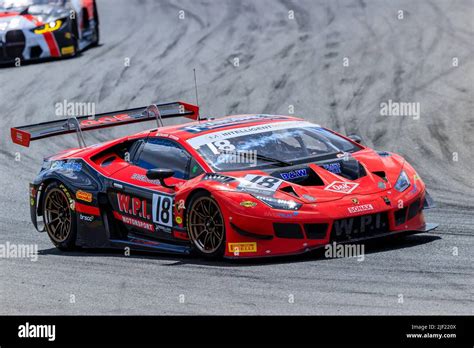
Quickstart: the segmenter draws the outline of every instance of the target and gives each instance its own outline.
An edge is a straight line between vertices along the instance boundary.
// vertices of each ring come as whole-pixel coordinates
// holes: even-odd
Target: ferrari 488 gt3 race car
[[[210,257],[242,258],[297,254],[335,242],[355,242],[372,238],[429,231],[437,225],[425,223],[423,209],[432,206],[432,202],[419,175],[401,156],[383,151],[376,151],[362,145],[357,137],[347,137],[320,126],[295,117],[259,114],[234,116],[218,119],[200,119],[198,106],[180,102],[174,102],[89,117],[85,116],[13,128],[11,134],[14,143],[29,147],[30,141],[76,131],[81,146],[46,158],[38,176],[30,186],[31,217],[38,231],[45,230],[54,244],[61,249],[80,247],[111,247],[186,253],[194,252]],[[86,146],[82,131],[154,119],[159,123],[157,128],[104,143]],[[196,120],[186,124],[162,127],[162,119],[183,116]],[[42,215],[41,227],[37,217]]]
[[[73,56],[87,47],[97,45],[99,41],[99,20],[95,0],[0,0],[0,63],[10,63],[19,61]]]

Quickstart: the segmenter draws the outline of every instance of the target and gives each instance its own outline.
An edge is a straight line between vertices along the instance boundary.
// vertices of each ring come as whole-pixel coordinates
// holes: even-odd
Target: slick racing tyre
[[[226,242],[225,224],[221,210],[217,202],[213,199],[209,193],[205,192],[200,192],[191,199],[187,216],[187,223],[186,223],[188,234],[193,245],[195,251],[200,255],[207,258],[221,258],[224,254]]]
[[[44,198],[42,206],[43,218],[45,229],[49,237],[55,246],[61,250],[71,250],[75,248],[75,244],[77,231],[76,214],[74,210],[74,201],[70,192],[63,183],[54,182],[48,185],[44,193]]]

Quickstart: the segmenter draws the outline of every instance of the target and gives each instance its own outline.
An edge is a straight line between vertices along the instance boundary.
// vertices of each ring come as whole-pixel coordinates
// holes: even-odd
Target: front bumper
[[[51,58],[56,58],[73,55],[75,54],[74,40],[71,33],[70,34],[65,27],[57,31],[43,34],[36,34],[28,30],[11,30],[4,33],[0,33],[0,63],[4,64],[11,63],[16,63],[18,59],[21,61],[27,61]]]
[[[226,217],[227,245],[225,254],[226,258],[245,258],[299,254],[313,250],[332,242],[343,243],[357,243],[367,240],[405,234],[411,234],[427,232],[436,228],[437,224],[426,224],[422,210],[434,206],[431,199],[424,190],[417,192],[413,191],[401,194],[395,192],[385,193],[377,195],[357,196],[357,205],[352,201],[355,197],[349,195],[343,199],[331,202],[310,204],[305,204],[299,211],[289,211],[273,209],[254,199],[253,200],[257,205],[253,207],[243,207],[239,204],[242,199],[228,199],[229,193],[222,197],[216,192],[214,196],[223,208]],[[370,211],[350,213],[357,206],[372,207]],[[254,197],[249,196],[249,201]]]

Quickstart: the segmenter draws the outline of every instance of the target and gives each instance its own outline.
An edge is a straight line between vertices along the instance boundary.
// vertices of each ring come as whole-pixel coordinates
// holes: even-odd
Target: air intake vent
[[[420,198],[410,205],[408,212],[408,216],[407,220],[409,220],[413,218],[417,215],[420,210]]]
[[[306,235],[308,239],[325,239],[328,227],[328,224],[322,223],[318,224],[314,223],[316,224],[305,224],[304,227]]]
[[[288,186],[281,188],[280,187],[280,191],[282,191],[290,194],[296,197],[299,197],[297,193],[296,193],[291,185],[288,185]]]
[[[280,238],[301,239],[305,238],[304,237],[299,224],[285,223],[275,223],[273,224],[275,235]]]
[[[309,167],[303,167],[300,166],[296,167],[288,167],[283,170],[278,170],[271,173],[271,176],[303,186],[324,186],[325,184],[316,172]]]
[[[402,224],[405,223],[406,219],[407,209],[406,207],[404,208],[399,210],[395,212],[395,223],[397,226]]]
[[[386,173],[383,171],[375,171],[371,173],[375,175],[376,175],[385,180],[386,180]]]

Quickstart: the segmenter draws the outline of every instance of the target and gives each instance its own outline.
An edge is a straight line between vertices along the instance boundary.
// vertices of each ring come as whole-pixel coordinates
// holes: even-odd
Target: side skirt
[[[132,250],[143,251],[162,252],[166,253],[181,254],[189,255],[192,249],[190,246],[182,245],[178,245],[167,243],[157,241],[143,238],[133,237],[127,237],[127,239],[121,240],[114,239],[110,240],[111,247],[113,248],[122,249],[128,247]]]

